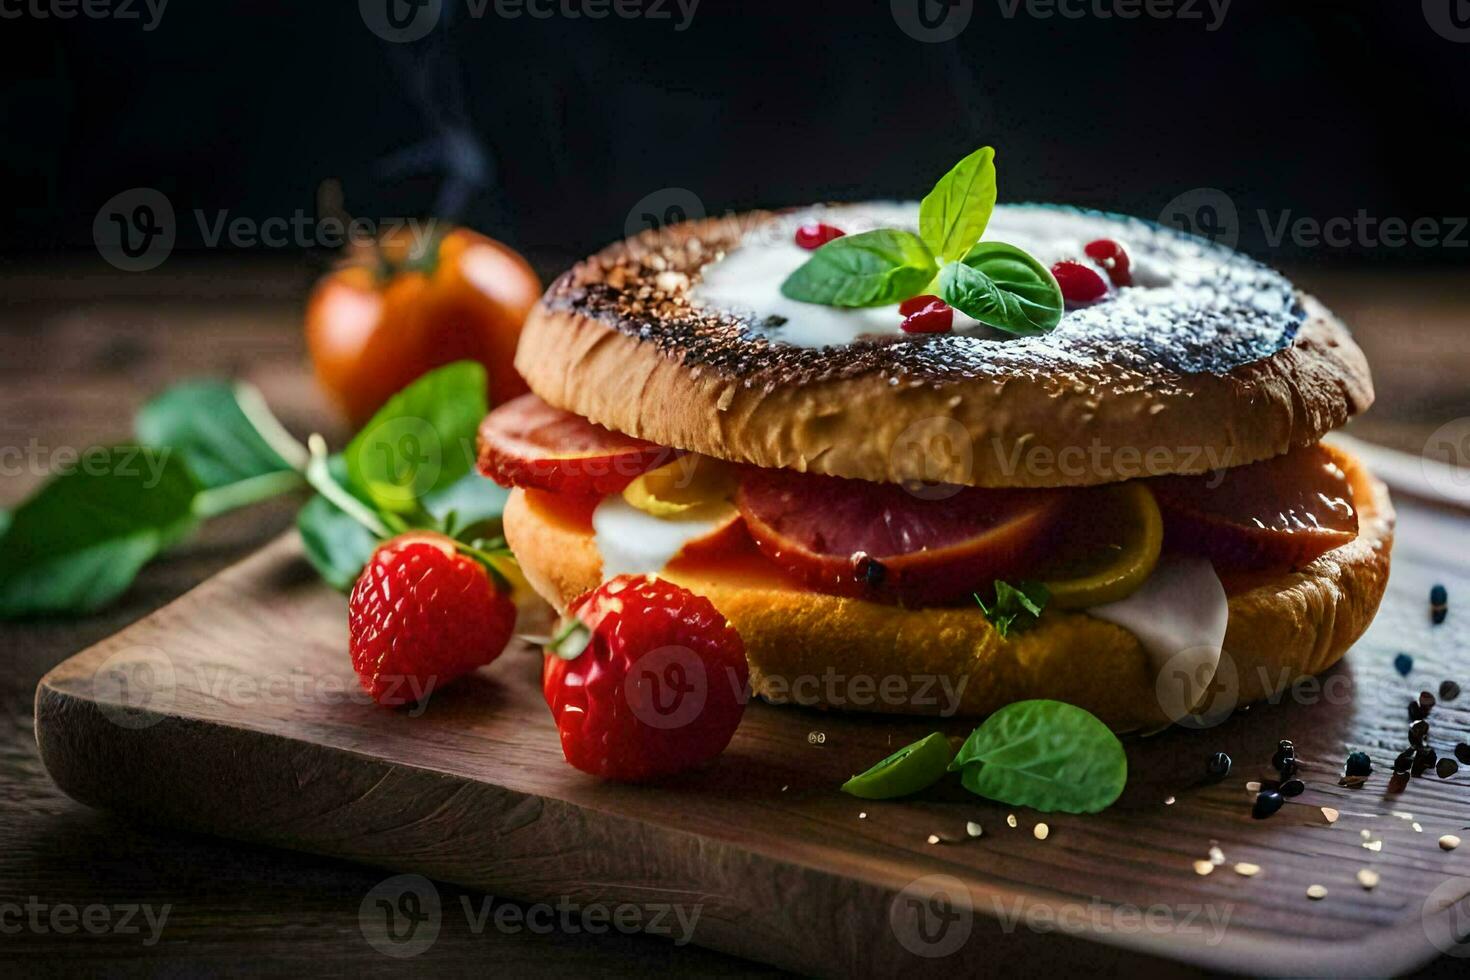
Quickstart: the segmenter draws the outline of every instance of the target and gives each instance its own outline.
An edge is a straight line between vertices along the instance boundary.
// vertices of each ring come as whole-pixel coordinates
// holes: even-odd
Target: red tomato
[[[512,365],[521,325],[542,292],[541,283],[529,264],[511,248],[463,227],[447,233],[421,256],[411,256],[412,244],[407,231],[373,250],[362,249],[318,283],[308,302],[306,317],[307,343],[320,384],[356,426],[365,422],[389,397],[428,370],[458,360],[478,360],[487,368],[492,405],[505,402],[529,390]]]

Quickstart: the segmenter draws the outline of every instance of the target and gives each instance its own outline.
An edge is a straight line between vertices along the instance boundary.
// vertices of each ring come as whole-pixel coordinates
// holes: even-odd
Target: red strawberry
[[[380,705],[399,706],[420,701],[456,678],[494,660],[508,644],[517,613],[509,596],[499,589],[481,563],[458,552],[452,540],[438,533],[418,531],[397,536],[379,546],[355,585],[348,604],[351,660],[363,687]]]
[[[574,651],[548,654],[543,671],[543,691],[560,733],[564,755],[572,766],[605,779],[637,781],[673,774],[714,758],[727,746],[743,714],[749,673],[740,636],[706,598],[654,577],[620,576],[573,602],[568,612],[587,630],[585,650],[571,659],[563,658]]]

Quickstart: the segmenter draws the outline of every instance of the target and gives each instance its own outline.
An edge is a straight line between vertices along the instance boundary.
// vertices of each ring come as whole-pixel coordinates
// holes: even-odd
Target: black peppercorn
[[[1458,763],[1452,758],[1446,757],[1439,760],[1436,766],[1436,773],[1440,779],[1446,779],[1452,776],[1458,771],[1459,767]]]
[[[1428,769],[1434,767],[1438,759],[1437,753],[1431,746],[1422,746],[1417,751],[1412,769],[1413,775],[1418,776]]]
[[[1464,764],[1470,765],[1470,744],[1463,742],[1459,742],[1454,749],[1454,754],[1458,761]]]
[[[1409,701],[1407,709],[1410,722],[1422,720],[1425,716],[1425,712],[1422,706],[1417,700]]]
[[[1416,747],[1421,747],[1424,743],[1428,735],[1430,726],[1426,720],[1421,719],[1412,723],[1409,729],[1409,737],[1410,743]]]
[[[1400,793],[1406,788],[1410,777],[1409,773],[1405,771],[1397,771],[1391,777],[1388,784],[1387,791],[1391,793]]]
[[[1425,715],[1427,717],[1435,706],[1437,702],[1435,697],[1430,691],[1421,691],[1418,700],[1419,704]]]
[[[1206,769],[1208,775],[1213,778],[1220,779],[1228,775],[1231,769],[1232,761],[1229,755],[1223,752],[1216,752],[1209,757]]]
[[[1444,680],[1439,687],[1439,698],[1443,701],[1451,701],[1456,699],[1460,693],[1460,686],[1454,680]]]
[[[1298,778],[1294,778],[1284,781],[1279,790],[1282,797],[1295,797],[1304,792],[1305,786],[1304,782]]]
[[[1369,776],[1373,772],[1371,759],[1366,752],[1355,751],[1348,756],[1345,764],[1344,773],[1349,776]]]
[[[1436,625],[1442,624],[1446,618],[1448,597],[1446,587],[1441,584],[1435,584],[1430,590],[1430,610],[1432,622]]]
[[[1278,744],[1278,748],[1272,759],[1272,766],[1285,775],[1285,767],[1289,764],[1295,769],[1295,751],[1293,742],[1289,740],[1281,740]]]
[[[1264,790],[1257,795],[1251,815],[1256,819],[1265,819],[1280,810],[1284,803],[1284,799],[1281,793],[1273,790]]]
[[[1393,770],[1395,773],[1404,772],[1406,773],[1410,771],[1416,755],[1416,749],[1411,747],[1401,752],[1395,760]]]

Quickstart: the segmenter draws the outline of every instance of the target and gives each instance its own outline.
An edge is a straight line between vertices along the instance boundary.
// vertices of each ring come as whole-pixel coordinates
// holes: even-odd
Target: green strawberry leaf
[[[174,385],[148,402],[138,413],[133,426],[140,443],[154,447],[169,447],[180,452],[202,487],[215,488],[274,473],[287,472],[296,468],[263,438],[241,406],[241,396],[263,405],[256,389],[214,381],[202,380]],[[276,432],[283,432],[273,417],[267,420]],[[295,454],[297,466],[304,463],[304,451]]]
[[[75,614],[93,612],[123,594],[146,562],[187,534],[197,524],[192,505],[201,488],[180,452],[127,446],[89,450],[74,469],[56,477],[14,512],[0,542],[0,618],[55,614]]]
[[[380,409],[346,448],[348,483],[378,510],[405,515],[422,512],[426,495],[454,484],[473,467],[476,432],[487,411],[486,370],[478,362],[460,361],[427,373],[395,395]]]
[[[975,151],[955,165],[934,187],[920,204],[920,235],[931,251],[943,261],[959,260],[982,236],[994,209],[997,196],[997,187],[993,148],[987,146]]]
[[[918,236],[902,230],[880,229],[837,238],[816,250],[809,259],[782,283],[781,292],[788,298],[804,302],[843,307],[868,307],[890,305],[917,294],[933,277],[937,267],[933,255]]]
[[[1127,782],[1127,759],[1120,741],[1099,719],[1080,707],[1051,700],[1028,700],[1008,705],[990,716],[970,735],[950,764],[950,770],[961,770],[961,784],[975,794],[1010,805],[1031,807],[1044,812],[1099,812],[1119,798]]]
[[[1013,246],[997,242],[981,242],[972,247],[961,260],[944,266],[939,275],[940,296],[950,305],[985,324],[1018,335],[1035,335],[1050,331],[1061,321],[1063,300],[1060,288],[1048,269],[1030,255]]]

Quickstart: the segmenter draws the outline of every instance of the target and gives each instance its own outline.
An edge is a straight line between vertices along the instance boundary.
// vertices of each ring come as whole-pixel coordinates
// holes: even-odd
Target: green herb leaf
[[[990,326],[1018,335],[1035,335],[1051,331],[1060,321],[1064,308],[1060,288],[1048,269],[1030,255],[1013,246],[997,242],[981,242],[970,249],[960,262],[945,265],[939,276],[940,296],[953,307]]]
[[[324,497],[317,495],[298,511],[297,524],[307,558],[326,582],[338,591],[349,592],[380,541],[366,527]],[[501,516],[510,492],[476,472],[470,472],[448,487],[424,496],[427,522],[442,530],[452,513],[456,522],[451,534],[460,540],[469,543],[496,538],[502,534]],[[345,459],[339,455],[328,458],[327,465],[333,478],[366,506],[374,506],[364,493],[348,484]]]
[[[455,483],[472,468],[476,430],[487,411],[485,368],[477,362],[461,361],[427,373],[387,401],[345,450],[349,482],[380,510],[400,514],[422,511],[424,496]]]
[[[863,799],[889,799],[913,794],[925,789],[943,777],[954,754],[946,737],[941,732],[936,732],[895,752],[860,774],[852,776],[841,788],[843,792]]]
[[[1014,586],[997,579],[994,584],[996,598],[993,605],[987,605],[978,593],[973,597],[1002,638],[1007,638],[1012,630],[1019,632],[1035,624],[1050,597],[1049,591],[1043,583],[1023,581]]]
[[[1014,703],[994,713],[972,732],[950,765],[950,770],[962,770],[961,785],[978,795],[1011,805],[1032,807],[1045,812],[1097,812],[1107,808],[1120,796],[1127,782],[1127,759],[1120,741],[1100,720],[1082,708],[1052,700],[1031,700]]]
[[[233,386],[218,381],[194,381],[173,386],[151,400],[139,411],[134,424],[136,435],[143,445],[174,448],[180,452],[200,484],[206,488],[214,488],[273,473],[293,470],[293,466],[264,439],[242,409]]]
[[[323,496],[316,495],[298,511],[297,526],[307,558],[326,582],[339,591],[347,592],[351,589],[379,542],[378,538],[361,523]],[[327,459],[328,470],[336,481],[370,508],[373,504],[361,493],[347,486],[347,468],[345,460],[340,454]]]
[[[944,261],[957,261],[981,238],[994,209],[997,196],[997,187],[993,148],[986,146],[974,152],[959,162],[941,179],[920,204],[920,235],[932,252]]]
[[[937,267],[933,256],[919,237],[903,230],[879,229],[834,239],[815,251],[809,259],[783,282],[780,292],[788,298],[805,302],[844,307],[867,307],[888,305],[917,294],[933,277]]]
[[[566,621],[548,645],[548,651],[564,660],[574,660],[586,651],[592,640],[592,631],[577,618],[573,617]]]
[[[0,617],[92,612],[124,593],[146,561],[184,536],[195,524],[194,501],[201,488],[179,452],[130,446],[90,449],[73,470],[55,478],[13,513],[10,526],[0,538]]]

